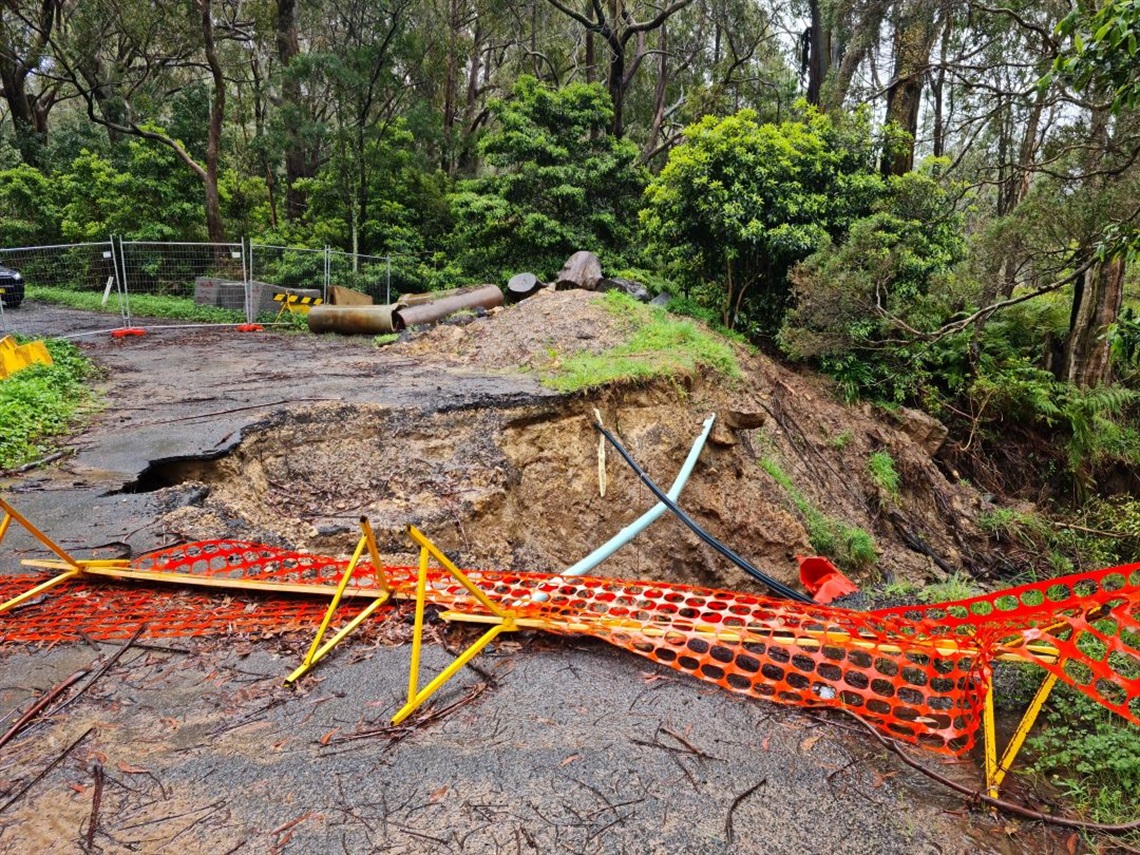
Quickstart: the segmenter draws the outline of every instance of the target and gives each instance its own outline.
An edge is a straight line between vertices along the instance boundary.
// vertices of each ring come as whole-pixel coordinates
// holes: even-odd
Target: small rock
[[[766,413],[762,411],[747,412],[730,410],[722,414],[721,418],[726,425],[734,430],[759,428],[764,426],[768,418]]]

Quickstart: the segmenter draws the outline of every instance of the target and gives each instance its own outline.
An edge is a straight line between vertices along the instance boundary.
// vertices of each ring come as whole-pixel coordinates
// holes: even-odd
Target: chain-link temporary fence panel
[[[394,303],[401,295],[441,290],[475,283],[465,277],[450,255],[442,252],[377,256],[343,252],[330,249],[328,253],[329,284],[351,288],[369,294],[376,304]]]
[[[4,292],[0,297],[0,324],[3,328],[38,335],[76,335],[117,328],[123,325],[127,314],[111,242],[10,248],[0,249],[0,285]],[[98,314],[52,313],[41,307],[41,301],[85,310]],[[27,301],[34,303],[36,308],[33,312]]]
[[[249,319],[249,288],[244,246],[240,243],[229,244],[121,241],[119,245],[120,263],[127,299],[127,318],[142,316],[164,317],[173,314],[195,323],[241,323]]]
[[[328,255],[326,249],[310,249],[251,243],[249,247],[249,274],[255,314],[278,310],[272,299],[276,288],[310,292],[319,291],[319,295],[323,300],[328,298]]]

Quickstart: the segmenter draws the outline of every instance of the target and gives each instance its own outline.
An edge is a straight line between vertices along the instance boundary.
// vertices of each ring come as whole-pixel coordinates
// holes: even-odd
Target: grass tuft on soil
[[[130,310],[132,315],[207,323],[243,323],[245,318],[244,312],[197,304],[191,298],[163,295],[131,294],[130,299]],[[64,306],[70,308],[115,315],[120,315],[118,296],[113,294],[104,306],[102,292],[88,291],[76,291],[60,288],[36,286],[28,289],[29,298]]]
[[[0,469],[10,469],[38,459],[51,451],[51,438],[69,433],[81,408],[92,401],[92,394],[82,382],[93,373],[93,365],[72,343],[58,339],[47,339],[45,343],[53,359],[53,364],[32,366],[0,381]]]
[[[662,309],[641,304],[621,292],[610,291],[599,302],[610,312],[628,323],[629,335],[625,343],[596,354],[583,351],[567,355],[551,353],[552,360],[542,373],[542,384],[561,392],[576,392],[622,381],[638,381],[689,376],[703,369],[730,379],[737,379],[742,375],[732,346],[715,334],[704,330],[691,321],[675,318]]]

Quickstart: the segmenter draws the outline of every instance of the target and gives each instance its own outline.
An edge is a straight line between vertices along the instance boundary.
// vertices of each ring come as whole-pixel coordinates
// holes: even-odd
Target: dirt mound
[[[556,291],[544,288],[532,297],[517,304],[494,310],[487,318],[469,323],[442,324],[393,345],[392,350],[402,355],[433,359],[445,359],[460,364],[487,369],[522,367],[536,368],[552,359],[554,354],[569,354],[585,350],[596,354],[623,342],[628,322],[607,310],[599,294],[578,290]]]

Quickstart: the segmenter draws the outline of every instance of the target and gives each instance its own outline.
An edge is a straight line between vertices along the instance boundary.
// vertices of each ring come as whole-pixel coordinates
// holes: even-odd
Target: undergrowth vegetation
[[[1055,689],[1045,709],[1045,722],[1039,733],[1029,738],[1028,745],[1035,754],[1033,769],[1046,777],[1094,821],[1108,823],[1123,823],[1137,818],[1136,792],[1140,789],[1140,730],[1080,693],[1062,684]],[[1134,832],[1132,838],[1135,843],[1140,835]]]
[[[542,383],[561,392],[573,392],[621,381],[639,381],[690,376],[699,370],[707,370],[729,379],[740,377],[740,369],[731,345],[692,321],[671,316],[662,309],[643,305],[621,292],[611,291],[601,298],[602,306],[628,324],[628,337],[624,343],[598,354],[583,351],[573,354],[551,354],[552,360],[542,371]]]
[[[844,570],[862,570],[874,565],[879,558],[873,537],[863,529],[848,524],[827,515],[814,505],[796,486],[790,477],[773,458],[765,458],[760,461],[761,468],[783,489],[803,520],[811,545],[816,552],[832,560]]]
[[[94,399],[84,383],[93,371],[92,365],[72,343],[56,339],[47,339],[46,345],[53,360],[52,366],[34,365],[0,381],[0,469],[10,469],[41,458],[51,451],[51,439],[66,433],[72,428],[78,413]]]
[[[243,323],[246,315],[241,311],[196,304],[192,298],[160,295],[133,294],[129,297],[131,314],[135,316],[184,320],[189,322],[212,323]],[[28,297],[66,307],[109,314],[117,316],[121,314],[117,294],[113,296],[104,304],[102,292],[86,291],[75,291],[56,287],[31,286],[28,290]]]

